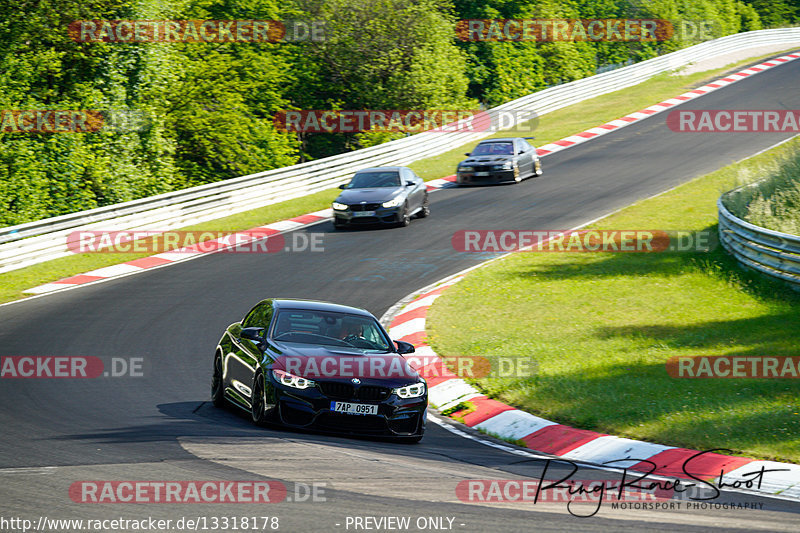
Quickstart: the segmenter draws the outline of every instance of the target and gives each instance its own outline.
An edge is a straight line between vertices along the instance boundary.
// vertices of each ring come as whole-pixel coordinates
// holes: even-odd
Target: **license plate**
[[[361,212],[356,211],[358,212],[353,212],[353,217],[368,217],[373,216],[375,215],[375,211],[359,211]]]
[[[475,176],[483,177],[484,176],[489,176],[489,172],[477,172],[476,171]]]
[[[340,402],[332,401],[330,409],[335,412],[347,414],[364,415],[368,414],[371,415],[378,415],[378,405],[346,402]]]

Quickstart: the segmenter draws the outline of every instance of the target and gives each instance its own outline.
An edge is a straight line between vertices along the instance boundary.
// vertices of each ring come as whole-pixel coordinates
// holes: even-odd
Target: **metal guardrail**
[[[219,218],[329,189],[347,181],[356,170],[369,166],[406,165],[417,160],[429,157],[488,136],[492,132],[425,132],[376,146],[309,162],[127,202],[0,229],[0,273],[68,255],[66,236],[73,231],[106,230],[168,230]],[[513,111],[535,111],[539,116],[580,101],[635,85],[657,74],[679,68],[689,63],[751,47],[784,43],[800,43],[800,28],[782,28],[742,33],[724,37],[625,67],[543,90],[493,108],[488,112]]]
[[[800,290],[800,236],[788,234],[760,227],[742,220],[731,213],[724,205],[725,196],[739,189],[721,195],[717,203],[719,219],[719,232],[720,240],[726,250],[734,256],[741,265],[789,283],[796,290]]]

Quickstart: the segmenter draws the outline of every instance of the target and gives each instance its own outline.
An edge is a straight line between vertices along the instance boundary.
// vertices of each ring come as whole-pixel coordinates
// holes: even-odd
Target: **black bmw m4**
[[[425,428],[428,399],[427,384],[401,355],[415,352],[411,344],[392,340],[374,316],[363,309],[323,302],[287,299],[268,299],[260,302],[239,322],[229,325],[218,344],[213,362],[212,401],[217,408],[230,404],[249,411],[256,425],[272,422],[295,428],[310,428],[329,432],[392,437],[399,440],[416,442],[422,438]]]

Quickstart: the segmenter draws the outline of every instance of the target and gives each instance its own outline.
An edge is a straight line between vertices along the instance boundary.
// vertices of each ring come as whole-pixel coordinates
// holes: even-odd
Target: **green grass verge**
[[[86,253],[67,256],[6,273],[0,274],[0,302],[7,302],[28,296],[21,291],[46,283],[99,268],[113,265],[152,255],[152,253]],[[203,223],[182,228],[182,230],[239,231],[278,221],[327,208],[338,193],[338,189],[324,191],[307,196]]]
[[[800,356],[800,295],[784,285],[743,270],[720,247],[709,253],[516,253],[471,273],[436,301],[427,318],[429,342],[442,356],[533,357],[539,363],[533,375],[474,380],[474,384],[485,393],[523,410],[560,423],[641,440],[696,449],[727,448],[738,454],[800,463],[800,379],[674,379],[667,375],[665,363],[670,357],[706,355]],[[720,194],[739,184],[745,175],[754,177],[774,159],[800,147],[798,138],[768,152],[694,180],[662,195],[639,202],[590,226],[599,229],[717,230],[716,202]]]
[[[776,160],[774,165],[765,172],[766,179],[752,186],[739,189],[725,196],[725,206],[735,215],[753,224],[774,230],[800,236],[800,150],[796,150],[785,157]]]
[[[506,437],[504,437],[497,433],[486,430],[482,428],[476,428],[479,432],[486,435],[494,438],[500,440],[504,441],[510,444],[524,448],[528,447],[526,442],[520,439],[513,439]]]
[[[540,120],[536,144],[542,145],[620,117],[691,89],[721,75],[729,70],[752,63],[759,59],[751,58],[722,68],[694,74],[690,76],[672,76],[664,74],[627,89],[599,97],[544,115]],[[83,254],[61,258],[7,273],[0,274],[0,303],[27,297],[22,291],[46,283],[106,266],[117,264],[146,256],[151,254]],[[189,230],[240,231],[327,208],[338,192],[335,188],[302,198],[279,203],[209,222],[180,229]],[[457,163],[464,158],[463,153],[473,148],[473,142],[432,158],[421,160],[410,165],[425,180],[437,179],[454,173]],[[493,136],[509,136],[510,132],[500,132]]]

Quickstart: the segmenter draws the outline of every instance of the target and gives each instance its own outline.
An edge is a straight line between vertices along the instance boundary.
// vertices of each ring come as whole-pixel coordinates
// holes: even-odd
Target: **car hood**
[[[330,347],[315,345],[272,342],[281,352],[272,365],[272,369],[279,369],[304,378],[313,380],[340,381],[350,382],[355,378],[366,384],[376,384],[381,386],[396,387],[407,385],[419,381],[419,374],[411,367],[403,356],[395,353],[367,354],[360,350],[343,347]]]
[[[501,164],[507,161],[512,161],[516,158],[514,155],[487,155],[483,156],[479,156],[471,157],[467,159],[462,161],[459,165],[473,164]]]
[[[390,200],[403,193],[403,188],[385,188],[374,188],[352,189],[345,190],[337,197],[336,202],[350,205],[362,203],[382,203]]]

